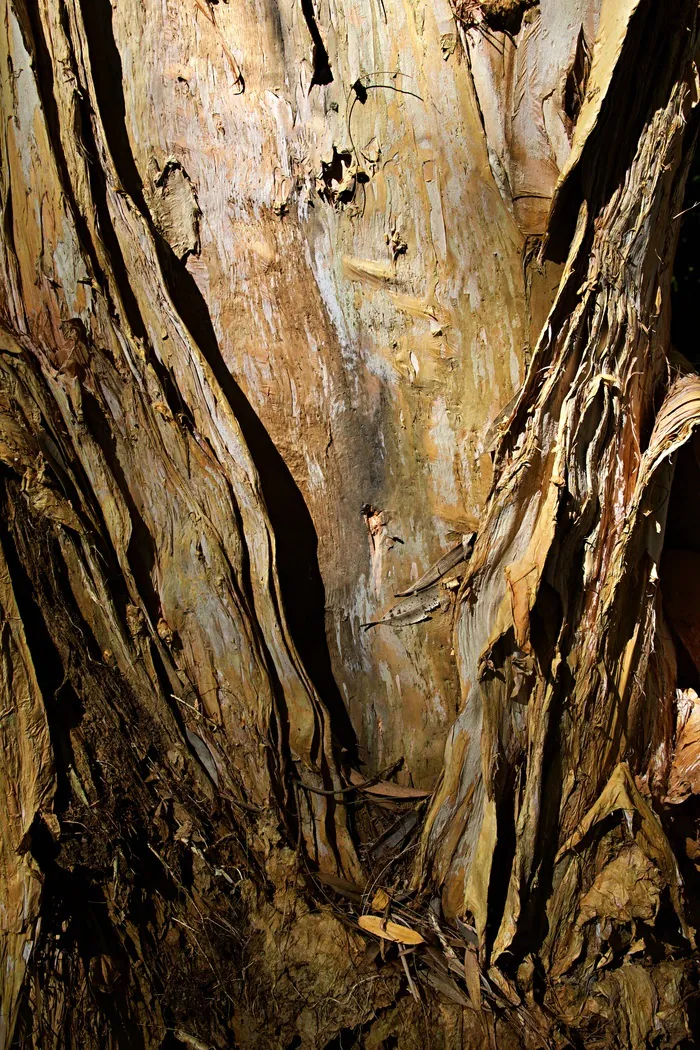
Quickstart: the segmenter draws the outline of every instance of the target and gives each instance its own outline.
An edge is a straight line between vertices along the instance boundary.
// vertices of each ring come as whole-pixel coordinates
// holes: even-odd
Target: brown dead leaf
[[[387,892],[381,888],[376,891],[371,903],[372,908],[378,911],[384,911],[390,903],[390,898]]]
[[[428,971],[426,975],[426,981],[436,989],[452,1001],[463,1007],[470,1007],[471,1003],[458,986],[451,978],[439,975],[433,971]]]
[[[361,903],[363,891],[361,887],[354,883],[341,877],[329,873],[321,872],[316,872],[315,877],[318,881],[328,886],[333,890],[338,893],[357,903]]]
[[[424,938],[416,931],[377,915],[364,915],[358,919],[359,924],[362,929],[380,938],[398,943],[416,945],[424,943]]]
[[[624,1003],[625,1014],[629,1019],[628,1046],[633,1050],[642,1050],[650,1045],[650,1037],[658,1023],[656,1019],[659,1005],[657,992],[652,977],[643,967],[633,963],[627,962],[607,975],[599,986],[600,990],[597,997],[602,1016],[610,1016],[613,1003]]]
[[[350,777],[351,783],[364,792],[379,797],[392,798],[402,800],[421,800],[430,796],[430,791],[399,785],[383,780],[376,781],[372,783],[366,783],[359,773],[351,770]]]
[[[620,922],[630,922],[634,920],[653,922],[658,911],[664,881],[658,869],[635,842],[603,868],[582,900],[576,926],[581,926],[591,921],[606,918]]]
[[[639,919],[643,921],[654,920],[666,886],[685,938],[694,946],[694,931],[686,922],[681,893],[681,880],[673,850],[655,813],[639,792],[627,762],[620,762],[596,801],[567,842],[559,850],[555,863],[563,860],[566,854],[574,854],[568,876],[564,877],[560,908],[575,894],[580,864],[585,865],[597,836],[605,821],[614,814],[619,814],[628,830],[622,845],[602,868],[582,899],[575,920],[569,927],[568,946],[553,969],[558,975],[563,974],[578,958],[585,942],[582,927],[594,920],[630,922]],[[565,882],[570,887],[564,892]]]

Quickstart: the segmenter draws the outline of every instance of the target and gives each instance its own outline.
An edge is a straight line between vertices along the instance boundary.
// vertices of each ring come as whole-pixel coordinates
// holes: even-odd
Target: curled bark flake
[[[198,255],[200,251],[199,225],[201,214],[195,190],[189,177],[179,161],[170,157],[160,170],[154,159],[151,168],[153,187],[151,206],[155,225],[179,259],[184,260],[190,255]]]

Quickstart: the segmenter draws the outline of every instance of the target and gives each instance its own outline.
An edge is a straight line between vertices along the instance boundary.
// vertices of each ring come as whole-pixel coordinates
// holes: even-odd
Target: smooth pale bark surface
[[[689,1],[670,14],[643,0],[460,4],[408,2],[262,4],[172,0],[2,0],[0,407],[3,788],[10,802],[0,826],[0,1046],[325,1046],[341,1032],[368,1047],[585,1045],[674,1046],[685,1036],[694,937],[684,884],[664,807],[684,805],[678,828],[693,824],[694,699],[685,692],[675,740],[676,652],[657,586],[673,470],[698,421],[698,380],[669,368],[668,293],[684,179],[695,136],[697,9]],[[374,909],[411,927],[417,948],[408,965],[368,951],[356,917]],[[355,816],[356,784],[404,758],[401,784],[372,785],[378,817]],[[414,898],[375,897],[382,882],[393,893],[413,883]],[[379,862],[406,844],[408,867]],[[685,642],[695,621],[670,617]],[[393,814],[402,826],[372,845]]]
[[[124,84],[123,150],[129,153],[128,175],[150,201],[155,177],[173,156],[196,186],[201,252],[187,264],[206,304],[219,355],[277,448],[285,465],[265,462],[268,506],[279,527],[288,603],[301,621],[320,613],[304,593],[313,585],[315,539],[325,594],[326,629],[333,673],[370,768],[382,768],[403,754],[416,782],[432,786],[442,761],[443,740],[457,704],[449,615],[439,614],[421,631],[363,631],[360,625],[384,613],[394,594],[416,577],[478,519],[491,477],[484,439],[489,423],[520,385],[529,337],[522,262],[523,239],[491,173],[479,107],[450,6],[383,4],[320,7],[315,13],[331,69],[324,73],[300,4],[267,9],[191,3],[115,5],[110,24]],[[569,32],[558,39],[560,77],[578,32],[575,7]],[[286,466],[309,509],[309,520],[281,487]],[[298,625],[317,674],[325,671],[313,650],[319,643]],[[95,55],[110,29],[95,17]],[[247,436],[264,458],[257,432]],[[352,87],[360,79],[366,98]]]

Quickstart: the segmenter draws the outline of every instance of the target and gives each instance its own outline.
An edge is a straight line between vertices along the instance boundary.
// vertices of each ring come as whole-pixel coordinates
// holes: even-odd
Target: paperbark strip
[[[683,670],[697,658],[694,610],[667,589],[695,564],[693,547],[664,551],[676,463],[692,478],[700,386],[691,366],[675,364],[669,343],[669,290],[684,187],[697,129],[698,5],[602,0],[266,3],[188,0],[0,0],[0,734],[5,815],[0,816],[0,1048],[104,1048],[401,1046],[676,1046],[686,1035],[693,975],[696,858],[693,692]],[[363,926],[393,930],[378,956],[361,931]],[[410,932],[411,955],[395,954],[401,928]],[[478,529],[473,549],[456,541]]]
[[[480,933],[482,957],[514,973],[533,951],[558,978],[567,975],[566,1002],[585,1027],[585,999],[592,994],[591,1024],[598,1011],[589,981],[615,928],[582,916],[593,885],[627,853],[630,838],[608,828],[581,853],[561,847],[601,804],[612,778],[625,762],[659,805],[665,788],[657,757],[673,748],[666,711],[673,702],[674,676],[659,658],[664,630],[659,591],[659,570],[675,451],[699,424],[696,378],[675,380],[668,364],[669,285],[686,160],[694,146],[698,30],[695,4],[677,9],[669,22],[654,5],[634,5],[628,15],[603,3],[591,74],[595,87],[585,99],[569,160],[555,195],[545,243],[553,250],[568,222],[574,235],[555,300],[497,452],[494,486],[463,588],[456,633],[466,702],[450,734],[443,780],[432,805],[424,836],[424,864],[443,887],[443,903],[454,914],[472,916]],[[669,892],[689,951],[694,939],[685,919],[676,862],[654,810],[644,808],[660,846],[640,848]],[[643,997],[650,1016],[662,1008],[664,974],[655,973]],[[641,798],[622,804],[634,839]],[[652,434],[654,411],[665,396]],[[612,1010],[610,1029],[621,1021]],[[579,940],[572,953],[572,926]]]

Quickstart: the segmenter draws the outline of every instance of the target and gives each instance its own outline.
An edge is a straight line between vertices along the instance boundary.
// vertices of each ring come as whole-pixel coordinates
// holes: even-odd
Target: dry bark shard
[[[442,1046],[676,1046],[686,1037],[694,974],[697,717],[683,676],[696,657],[696,619],[676,591],[679,571],[691,574],[695,550],[667,542],[676,464],[695,477],[690,452],[700,420],[700,381],[669,362],[668,293],[684,180],[697,126],[698,10],[690,0],[668,12],[648,0],[470,4],[454,13],[449,3],[282,7],[273,13],[244,4],[2,0],[0,169],[0,600],[2,667],[0,722],[8,812],[0,822],[0,1047],[327,1046],[351,1036],[367,1047],[427,1045],[425,1024]],[[420,631],[360,631],[399,596],[383,623],[423,623]],[[386,958],[359,936],[362,926],[379,935]],[[479,520],[473,552],[458,541]]]

